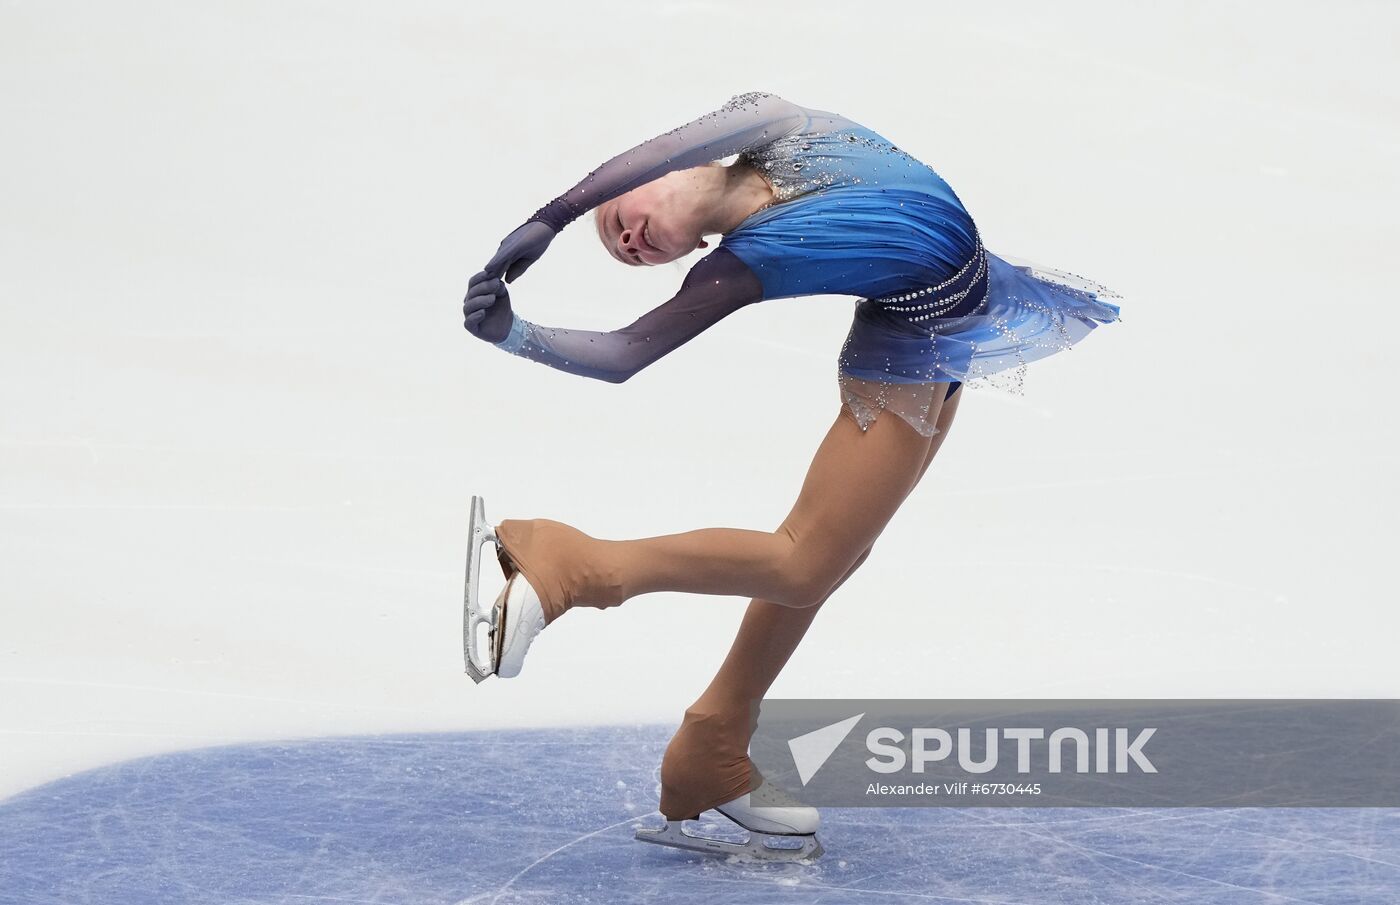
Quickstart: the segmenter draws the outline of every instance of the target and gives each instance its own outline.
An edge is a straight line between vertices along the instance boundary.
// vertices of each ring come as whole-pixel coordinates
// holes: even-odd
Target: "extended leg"
[[[640,594],[663,591],[756,597],[787,607],[816,606],[876,537],[920,476],[932,442],[896,416],[881,417],[864,432],[844,406],[817,451],[794,509],[775,532],[714,527],[624,542],[598,539],[551,519],[503,520],[496,529],[505,562],[523,572],[538,593],[550,622],[574,605],[611,607]]]

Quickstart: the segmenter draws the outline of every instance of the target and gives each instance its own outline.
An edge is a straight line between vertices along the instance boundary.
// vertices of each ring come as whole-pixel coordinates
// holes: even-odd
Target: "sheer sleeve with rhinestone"
[[[812,112],[771,93],[750,92],[734,96],[718,109],[651,139],[604,162],[576,185],[538,210],[530,219],[544,222],[558,231],[586,212],[609,200],[673,171],[699,166],[734,154],[760,147],[780,138],[798,133],[810,123]]]
[[[752,270],[728,249],[718,247],[691,268],[675,296],[626,327],[606,332],[544,327],[515,315],[508,335],[495,345],[505,351],[569,373],[619,384],[743,306],[762,300],[762,284]]]

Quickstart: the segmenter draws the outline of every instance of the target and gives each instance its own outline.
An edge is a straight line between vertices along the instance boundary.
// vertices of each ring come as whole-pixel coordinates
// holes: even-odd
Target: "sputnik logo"
[[[804,787],[809,782],[846,738],[865,714],[861,713],[849,718],[788,740],[788,745],[798,771],[799,777]]]

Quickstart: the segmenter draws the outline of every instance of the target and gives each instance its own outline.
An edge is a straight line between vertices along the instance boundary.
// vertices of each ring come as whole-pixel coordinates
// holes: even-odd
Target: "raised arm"
[[[530,219],[544,222],[557,232],[584,213],[611,199],[673,171],[690,168],[761,146],[804,129],[810,123],[810,111],[773,94],[762,92],[749,92],[734,96],[719,109],[649,140],[604,162],[575,186],[538,210]]]
[[[739,308],[762,299],[762,285],[751,269],[726,248],[718,248],[692,266],[675,296],[624,328],[606,332],[544,327],[514,315],[509,334],[494,345],[506,351],[569,373],[619,384]]]

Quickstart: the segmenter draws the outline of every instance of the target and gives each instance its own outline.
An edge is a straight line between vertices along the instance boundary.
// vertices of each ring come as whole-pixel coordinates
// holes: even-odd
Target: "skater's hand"
[[[529,221],[514,230],[501,243],[496,253],[483,269],[491,277],[504,277],[506,283],[512,282],[522,274],[543,254],[557,233],[553,228],[541,221]]]
[[[472,335],[495,344],[506,338],[511,328],[513,317],[508,291],[500,279],[491,277],[483,270],[469,279],[469,288],[463,304],[464,326]]]

